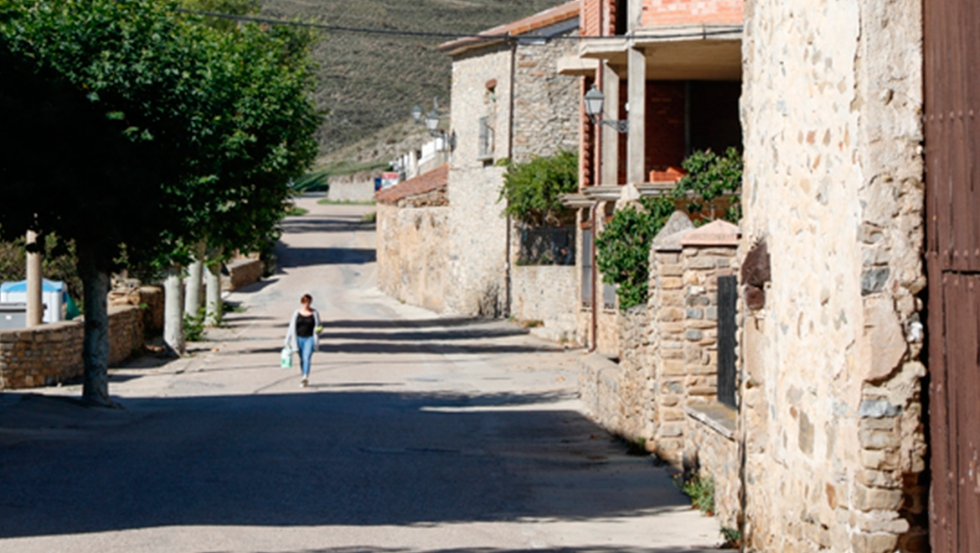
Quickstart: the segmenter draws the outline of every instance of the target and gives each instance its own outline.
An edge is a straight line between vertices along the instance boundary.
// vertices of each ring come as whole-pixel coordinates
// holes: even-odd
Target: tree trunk
[[[170,352],[179,356],[186,352],[183,328],[183,316],[182,285],[179,267],[172,267],[168,270],[164,284],[165,302],[164,341]]]
[[[220,324],[223,317],[223,304],[221,294],[221,276],[220,272],[221,266],[217,260],[221,257],[217,254],[210,258],[211,263],[207,266],[206,279],[206,292],[207,296],[206,311],[207,321],[210,326],[217,326]]]
[[[84,310],[83,366],[84,370],[83,401],[100,406],[114,406],[108,392],[109,330],[108,307],[107,301],[110,284],[110,278],[108,272],[100,268],[95,260],[85,254],[83,248],[79,247],[77,268],[83,284],[84,302]]]
[[[41,325],[43,321],[44,310],[43,299],[43,285],[42,256],[40,252],[33,252],[28,251],[26,264],[27,326],[32,327]],[[26,241],[28,248],[37,242],[38,234],[28,230]]]
[[[186,314],[192,316],[197,316],[202,306],[201,290],[202,286],[202,276],[206,251],[203,241],[197,248],[192,262],[188,269],[188,275],[186,281],[186,286],[184,308]]]

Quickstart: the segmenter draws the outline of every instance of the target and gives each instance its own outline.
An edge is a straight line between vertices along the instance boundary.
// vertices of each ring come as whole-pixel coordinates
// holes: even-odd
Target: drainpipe
[[[507,149],[509,162],[514,164],[513,153],[515,110],[515,91],[517,40],[511,37],[510,42],[511,57],[510,64],[508,141]],[[508,212],[506,220],[505,287],[505,317],[510,317],[511,313],[512,293],[512,271],[511,267],[512,251],[512,218]]]
[[[591,268],[591,341],[588,353],[592,353],[596,351],[597,347],[597,329],[598,325],[597,290],[598,290],[597,277],[598,273],[596,265],[596,241],[597,221],[598,201],[590,207],[592,241],[591,256],[592,263]]]

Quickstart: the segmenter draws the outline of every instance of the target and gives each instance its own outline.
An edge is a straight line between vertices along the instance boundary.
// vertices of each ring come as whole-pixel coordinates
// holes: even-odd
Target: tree
[[[108,317],[106,303],[110,272],[125,266],[147,266],[178,258],[205,236],[230,249],[263,239],[275,224],[269,222],[284,211],[288,180],[303,173],[316,151],[312,135],[319,117],[309,98],[313,78],[304,53],[282,35],[248,25],[231,34],[201,24],[199,19],[174,12],[175,3],[153,0],[1,0],[0,9],[0,115],[6,123],[0,129],[0,189],[5,208],[0,212],[0,235],[14,237],[30,229],[74,240],[85,297],[84,399],[107,405]]]

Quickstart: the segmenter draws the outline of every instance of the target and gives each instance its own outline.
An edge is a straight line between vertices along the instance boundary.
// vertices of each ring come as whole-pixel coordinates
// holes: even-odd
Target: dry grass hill
[[[448,107],[451,72],[450,59],[435,48],[446,39],[371,35],[342,32],[325,33],[314,54],[321,68],[316,96],[318,104],[330,111],[319,135],[321,154],[333,160],[339,151],[356,143],[368,151],[387,151],[392,145],[381,130],[393,126],[401,136],[392,142],[400,142],[404,137],[401,130],[412,107],[417,104],[429,111],[433,97],[438,97],[441,109]],[[470,34],[559,5],[562,0],[262,0],[262,15],[310,20],[327,24],[357,27]],[[364,158],[366,154],[359,152],[354,155]]]

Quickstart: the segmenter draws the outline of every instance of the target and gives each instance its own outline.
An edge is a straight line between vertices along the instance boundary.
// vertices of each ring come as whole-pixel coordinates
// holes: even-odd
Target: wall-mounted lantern
[[[628,120],[612,120],[602,119],[602,114],[604,106],[605,96],[593,84],[590,89],[584,96],[584,102],[586,113],[594,124],[603,125],[607,125],[624,134],[628,132]]]

